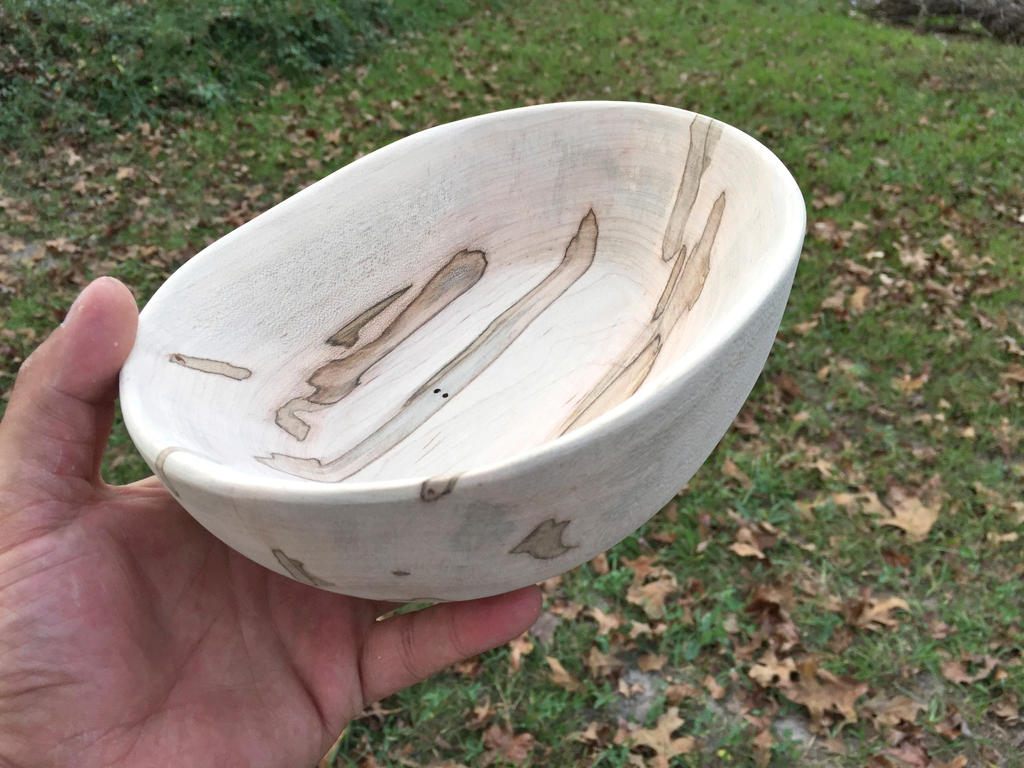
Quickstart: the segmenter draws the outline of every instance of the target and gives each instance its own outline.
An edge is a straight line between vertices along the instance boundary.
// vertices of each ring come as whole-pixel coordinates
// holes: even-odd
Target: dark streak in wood
[[[496,360],[529,326],[532,322],[571,287],[590,268],[594,259],[599,231],[596,216],[591,209],[580,221],[577,231],[566,247],[562,260],[541,282],[493,321],[476,339],[445,365],[417,390],[385,424],[349,451],[335,459],[325,462],[317,458],[303,458],[273,452],[270,457],[256,457],[258,461],[278,470],[309,479],[324,482],[335,482],[345,479],[378,458],[404,440],[451,400],[434,396],[433,389],[438,388],[454,397]]]
[[[394,570],[390,572],[397,577],[406,577],[411,575],[411,571],[401,570]]]
[[[726,205],[726,194],[722,192],[713,205],[700,238],[683,267],[677,272],[673,269],[674,282],[666,286],[667,296],[660,313],[653,317],[651,321],[659,321],[663,337],[667,337],[680,318],[692,308],[701,294],[710,270],[712,248],[717,236]]]
[[[328,587],[335,585],[333,583],[319,578],[309,573],[303,562],[290,557],[281,549],[275,548],[271,550],[277,560],[292,578],[308,585],[318,587]]]
[[[726,202],[724,191],[718,197],[712,207],[699,240],[688,255],[685,245],[681,246],[663,292],[648,324],[627,347],[621,359],[629,362],[613,366],[579,403],[556,434],[561,435],[584,424],[622,402],[638,390],[649,374],[661,350],[662,344],[682,317],[690,311],[700,296],[710,270],[712,248],[720,226]]]
[[[455,476],[430,478],[424,481],[421,486],[420,497],[424,502],[431,502],[435,501],[441,497],[450,493],[454,490],[458,479],[458,475]]]
[[[197,371],[222,376],[236,380],[245,380],[252,376],[252,371],[246,368],[233,365],[224,361],[195,357],[177,353],[168,355],[169,362]]]
[[[557,521],[553,518],[549,518],[535,527],[531,533],[518,544],[510,550],[510,554],[528,554],[537,559],[554,559],[566,553],[577,546],[564,544],[563,537],[565,528],[570,524],[571,520]]]
[[[675,258],[680,251],[686,225],[698,195],[700,184],[722,132],[721,123],[700,115],[694,117],[690,127],[688,152],[680,184],[668,222],[662,246],[662,259],[667,262]]]
[[[661,337],[656,335],[624,366],[613,366],[591,391],[583,398],[563,424],[559,434],[563,434],[575,428],[582,426],[630,397],[646,379],[661,349]]]
[[[340,346],[348,350],[355,345],[364,326],[385,310],[395,301],[406,293],[412,287],[411,285],[398,290],[361,313],[355,318],[347,323],[333,335],[327,339],[326,343],[333,346]]]
[[[360,383],[360,377],[371,367],[388,355],[404,340],[479,281],[485,271],[487,263],[484,252],[476,250],[462,250],[456,254],[430,278],[421,290],[387,326],[378,337],[348,356],[329,361],[316,370],[306,381],[315,389],[311,394],[294,398],[283,405],[276,412],[275,421],[278,426],[300,441],[305,439],[309,431],[309,424],[295,414],[299,412],[313,412],[338,402],[352,392]],[[379,302],[359,317],[379,306]]]

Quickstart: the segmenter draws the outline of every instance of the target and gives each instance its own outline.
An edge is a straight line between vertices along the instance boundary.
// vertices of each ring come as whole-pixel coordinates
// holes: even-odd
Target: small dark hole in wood
[[[437,388],[432,391],[436,394],[441,392],[440,388]]]
[[[448,393],[443,393],[442,396],[442,398],[447,398],[449,396]]]

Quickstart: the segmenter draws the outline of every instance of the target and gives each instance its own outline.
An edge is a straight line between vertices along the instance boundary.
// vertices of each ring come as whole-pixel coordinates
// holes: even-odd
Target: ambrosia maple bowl
[[[142,312],[137,341],[121,377],[122,409],[139,451],[170,491],[202,525],[245,556],[307,584],[351,595],[391,600],[466,599],[510,590],[555,575],[591,558],[631,533],[678,492],[715,447],[750,392],[776,336],[806,228],[803,198],[791,175],[768,149],[735,128],[701,115],[663,106],[610,102],[578,102],[514,109],[431,128],[369,154],[314,184],[206,248],[165,282]]]

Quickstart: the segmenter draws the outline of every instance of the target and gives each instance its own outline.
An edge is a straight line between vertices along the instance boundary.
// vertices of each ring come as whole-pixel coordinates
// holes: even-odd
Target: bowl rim
[[[618,109],[636,112],[669,113],[690,118],[700,115],[714,120],[730,138],[771,170],[786,201],[779,212],[790,220],[780,227],[783,236],[763,250],[770,279],[761,282],[755,302],[734,302],[706,334],[702,334],[684,356],[671,361],[660,376],[659,386],[640,390],[591,421],[567,433],[513,453],[501,459],[443,475],[456,478],[459,486],[485,484],[570,455],[579,447],[630,425],[629,413],[639,414],[680,388],[749,323],[776,291],[791,281],[806,231],[806,207],[802,193],[792,174],[773,152],[746,132],[708,115],[670,106],[640,102],[605,100],[585,100],[548,103],[489,112],[434,126],[389,143],[345,165],[265,211],[312,193],[319,184],[339,172],[351,173],[374,156],[379,162],[381,153],[407,149],[453,127],[499,121],[519,113],[552,114]],[[175,485],[195,486],[216,494],[247,492],[264,496],[302,496],[311,501],[344,498],[355,502],[397,500],[419,495],[424,481],[438,475],[407,476],[367,481],[324,482],[288,476],[253,475],[182,446],[167,457],[160,479],[170,474]],[[129,435],[152,468],[161,449],[154,436],[161,433],[148,422],[140,394],[145,384],[126,381],[127,361],[119,385],[122,413]],[[214,241],[239,236],[263,213]],[[189,269],[205,248],[174,272],[168,280]]]

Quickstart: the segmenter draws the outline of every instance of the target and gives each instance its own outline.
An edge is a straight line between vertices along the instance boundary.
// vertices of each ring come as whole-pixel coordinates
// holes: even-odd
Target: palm
[[[200,528],[153,479],[122,488],[107,487],[96,479],[95,468],[110,415],[109,381],[102,397],[91,392],[66,396],[71,384],[54,379],[49,388],[65,395],[42,413],[20,380],[0,435],[0,739],[0,762],[79,764],[296,765],[313,762],[363,706],[464,656],[483,650],[522,630],[536,614],[535,593],[469,604],[455,604],[384,622],[375,619],[387,606],[312,589],[276,575],[238,555]],[[44,352],[27,377],[42,376],[54,355]],[[94,434],[80,434],[89,422]]]

